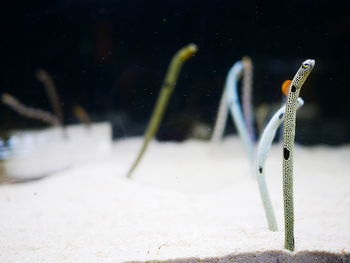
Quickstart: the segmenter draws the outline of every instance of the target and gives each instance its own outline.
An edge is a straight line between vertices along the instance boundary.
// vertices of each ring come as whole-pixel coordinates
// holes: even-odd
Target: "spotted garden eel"
[[[272,205],[268,190],[265,179],[265,165],[267,157],[277,130],[283,121],[285,117],[285,112],[286,106],[284,105],[275,113],[268,123],[263,132],[260,138],[258,145],[256,157],[255,170],[257,180],[261,198],[265,212],[268,224],[268,228],[272,231],[277,231],[278,229],[275,214]],[[302,106],[304,102],[301,98],[297,98],[297,109]],[[292,81],[285,81],[282,87],[282,89],[287,96],[289,94],[284,91],[286,86]]]
[[[237,129],[239,135],[245,144],[248,155],[250,161],[253,162],[254,158],[254,146],[247,129],[244,119],[238,95],[238,83],[239,79],[242,75],[244,67],[242,62],[238,60],[229,71],[226,80],[225,85],[221,99],[217,119],[214,128],[214,130],[212,138],[212,142],[219,141],[222,137],[226,122],[228,113],[228,109],[230,111],[235,125]]]
[[[295,134],[296,116],[297,102],[301,88],[314,66],[315,62],[314,60],[309,59],[304,61],[293,79],[290,86],[287,99],[283,135],[283,188],[284,210],[285,236],[285,243],[284,248],[294,252],[295,245],[294,236],[294,215],[293,192],[293,160],[294,142]]]

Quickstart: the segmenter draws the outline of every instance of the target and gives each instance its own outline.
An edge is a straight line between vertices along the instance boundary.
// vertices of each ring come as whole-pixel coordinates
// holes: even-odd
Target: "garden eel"
[[[245,55],[242,59],[244,69],[243,74],[243,81],[242,95],[243,113],[247,129],[251,138],[252,142],[256,142],[256,138],[254,128],[253,110],[252,97],[253,74],[253,66],[251,58]]]
[[[44,70],[40,69],[38,70],[37,70],[35,75],[38,80],[42,83],[45,88],[50,102],[53,110],[55,114],[59,120],[61,125],[63,126],[64,120],[62,106],[58,93],[53,80],[49,73]]]
[[[240,60],[234,64],[234,66],[229,70],[228,76],[226,80],[225,91],[226,95],[227,103],[231,113],[233,120],[238,132],[246,147],[246,152],[247,150],[249,160],[253,163],[254,159],[254,146],[252,141],[249,135],[243,116],[238,96],[237,88],[238,84],[238,78],[242,75],[243,69],[243,64]]]
[[[248,155],[250,161],[253,162],[254,158],[254,147],[246,126],[238,96],[237,88],[239,79],[242,75],[244,69],[242,61],[237,61],[231,68],[228,73],[226,80],[225,85],[221,99],[218,113],[211,141],[214,142],[218,141],[222,138],[228,113],[228,110],[230,110],[234,123],[237,129],[239,135],[243,141],[246,147]]]
[[[165,109],[167,105],[171,95],[173,92],[181,69],[184,62],[186,61],[196,53],[198,49],[195,44],[189,44],[184,47],[175,53],[171,61],[160,91],[157,101],[150,120],[145,133],[144,138],[143,144],[135,160],[132,165],[127,174],[127,178],[131,178],[132,173],[136,168],[138,164],[141,160],[143,155],[146,150],[149,143],[154,137],[159,127],[159,125],[163,117]]]
[[[21,115],[28,118],[40,120],[53,126],[60,126],[61,124],[60,120],[54,115],[50,113],[40,109],[37,109],[29,107],[23,104],[18,100],[10,94],[4,93],[1,98],[2,102]]]
[[[85,109],[81,106],[79,105],[75,105],[73,108],[73,115],[82,123],[88,128],[92,127],[91,126],[91,119],[89,115]]]
[[[293,152],[294,148],[295,126],[297,102],[301,88],[314,66],[315,62],[314,60],[308,59],[301,64],[301,66],[290,84],[286,106],[284,126],[283,137],[283,188],[284,210],[285,236],[285,243],[284,248],[294,252],[295,245],[294,238],[294,215],[293,192]]]
[[[278,231],[278,229],[275,215],[267,187],[265,179],[265,165],[267,157],[277,130],[283,121],[285,116],[285,112],[286,106],[284,105],[275,113],[268,123],[263,132],[260,138],[258,145],[256,157],[256,162],[255,171],[261,198],[265,212],[268,224],[268,228],[272,231]],[[282,90],[286,96],[289,94],[285,91],[288,89],[287,85],[289,85],[291,81],[290,80],[284,82],[282,86]],[[297,109],[303,105],[304,103],[302,99],[298,97],[297,104]]]
[[[220,101],[219,107],[212,135],[211,140],[212,143],[217,143],[222,139],[227,120],[229,110],[227,105],[227,101],[226,96],[227,98],[226,92],[226,88],[224,88]]]

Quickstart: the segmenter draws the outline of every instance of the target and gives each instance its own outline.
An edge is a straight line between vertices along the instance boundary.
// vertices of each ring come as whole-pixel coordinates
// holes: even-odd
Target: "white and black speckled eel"
[[[314,60],[309,59],[304,61],[293,79],[289,89],[286,107],[283,136],[283,188],[284,210],[285,232],[285,243],[284,248],[294,252],[295,245],[294,238],[294,215],[293,192],[293,155],[294,147],[295,129],[295,125],[297,102],[301,88],[314,66],[315,62]]]
[[[286,106],[284,105],[274,114],[265,128],[260,138],[258,145],[256,157],[255,167],[255,171],[259,189],[261,198],[265,212],[268,224],[268,228],[272,231],[277,231],[278,229],[277,223],[275,215],[266,183],[265,178],[265,165],[267,157],[277,130],[283,121],[285,117],[285,112]],[[297,109],[302,106],[304,102],[301,98],[298,98],[297,103]]]

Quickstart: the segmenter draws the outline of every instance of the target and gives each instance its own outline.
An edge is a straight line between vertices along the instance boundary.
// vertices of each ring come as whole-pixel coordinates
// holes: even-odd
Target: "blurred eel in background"
[[[149,123],[145,133],[144,138],[143,144],[135,160],[132,165],[127,174],[127,178],[131,178],[134,171],[137,167],[143,156],[146,150],[149,143],[154,137],[158,130],[160,123],[162,119],[167,105],[171,95],[173,92],[178,79],[178,77],[184,62],[194,55],[197,51],[197,46],[194,44],[189,44],[178,51],[173,57],[171,61],[166,75],[164,80],[154,109]]]

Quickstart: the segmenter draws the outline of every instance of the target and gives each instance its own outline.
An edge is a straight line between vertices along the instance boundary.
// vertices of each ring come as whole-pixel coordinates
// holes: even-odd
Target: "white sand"
[[[90,160],[100,159],[110,155],[112,140],[112,128],[110,123],[106,122],[95,123],[88,126],[79,124],[69,125],[65,126],[64,130],[60,127],[53,127],[37,130],[27,130],[14,132],[11,139],[13,145],[7,151],[6,162],[0,162],[0,174],[3,170],[7,177],[19,179],[38,178],[54,172],[62,170],[76,164]],[[53,152],[58,153],[62,154],[53,154]]]
[[[282,250],[284,241],[282,205],[281,146],[273,146],[265,170],[280,228],[280,232],[269,232],[259,197],[256,181],[251,177],[241,142],[234,138],[229,138],[214,149],[207,142],[190,141],[180,144],[153,142],[132,180],[125,179],[125,174],[142,143],[140,139],[123,140],[114,144],[112,157],[102,161],[78,166],[42,180],[25,184],[9,185],[0,185],[0,262],[10,263],[43,262],[121,262],[135,260],[164,259],[170,258],[220,256],[232,253],[278,250]],[[295,205],[296,213],[295,232],[296,250],[320,250],[334,252],[350,252],[350,145],[338,148],[316,147],[311,148],[297,147],[295,159]]]

